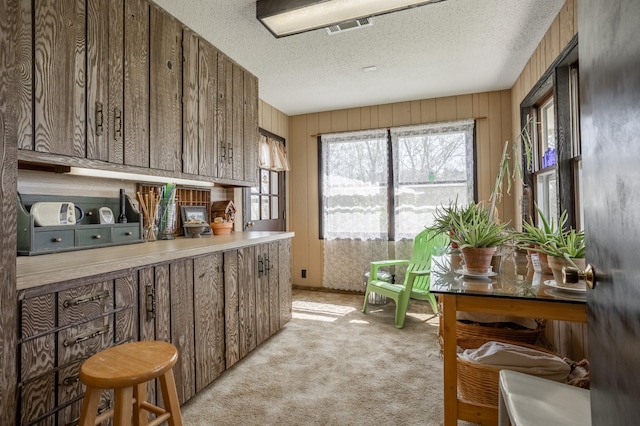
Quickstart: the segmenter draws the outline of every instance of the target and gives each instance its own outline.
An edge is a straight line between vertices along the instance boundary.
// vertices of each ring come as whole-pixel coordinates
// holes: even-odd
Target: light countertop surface
[[[179,259],[232,250],[248,246],[271,242],[294,237],[294,232],[238,232],[228,235],[204,235],[199,238],[191,238],[179,237],[173,240],[163,240],[108,247],[34,256],[17,256],[17,291],[54,283],[79,279],[124,270],[128,270]]]

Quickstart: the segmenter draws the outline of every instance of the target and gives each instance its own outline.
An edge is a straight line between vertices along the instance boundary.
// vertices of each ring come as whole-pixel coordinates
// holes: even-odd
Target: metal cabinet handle
[[[269,259],[266,255],[264,258],[266,266],[265,265],[265,270],[268,271],[272,268],[271,267]]]
[[[72,338],[66,339],[64,340],[63,345],[66,347],[68,347],[87,340],[94,338],[106,333],[111,329],[108,325],[97,329],[90,330],[84,333],[82,333]]]
[[[114,139],[119,142],[122,138],[122,113],[121,109],[118,108],[114,108]]]
[[[156,305],[155,288],[150,284],[145,285],[145,303],[146,317],[146,321],[150,321],[156,317]]]
[[[128,236],[130,236],[134,234],[130,231],[129,231],[124,234]]]
[[[262,277],[262,276],[264,272],[264,264],[263,259],[261,255],[259,255],[258,258],[258,278]]]
[[[53,242],[58,242],[56,243],[62,242],[62,238],[61,237],[57,237],[53,239]]]
[[[72,299],[68,299],[64,301],[63,306],[64,308],[68,308],[74,306],[108,297],[110,293],[107,289],[103,291],[97,292],[86,296],[82,296]]]
[[[228,164],[232,164],[233,158],[233,146],[230,142],[228,145],[227,153],[228,151]]]
[[[100,234],[96,234],[92,237],[95,239],[101,239],[101,235]]]
[[[77,384],[79,380],[79,373],[75,373],[77,374],[74,374],[65,378],[64,377],[63,383],[65,386],[69,386]]]
[[[95,119],[96,124],[96,128],[95,131],[96,135],[101,136],[103,133],[103,104],[100,102],[96,102]]]

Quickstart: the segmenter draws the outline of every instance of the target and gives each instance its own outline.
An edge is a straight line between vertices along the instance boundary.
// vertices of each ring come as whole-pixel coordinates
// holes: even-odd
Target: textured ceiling
[[[154,0],[158,4],[259,78],[259,93],[261,99],[288,115],[505,89],[512,86],[540,40],[563,4],[565,0],[451,0],[373,18],[373,26],[331,35],[323,29],[279,39],[275,38],[255,19],[255,0]],[[377,66],[377,71],[364,73],[362,67]]]

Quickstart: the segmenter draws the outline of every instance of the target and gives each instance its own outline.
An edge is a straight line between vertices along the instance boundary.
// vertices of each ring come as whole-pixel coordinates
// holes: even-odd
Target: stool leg
[[[146,426],[148,423],[148,412],[141,408],[142,403],[147,401],[147,383],[141,383],[136,385],[134,389],[134,397],[136,401],[134,407],[133,420],[135,426]]]
[[[131,425],[132,419],[132,411],[133,387],[125,387],[123,388],[115,389],[115,402],[113,422],[114,422],[114,426],[127,426]]]
[[[79,426],[95,426],[95,421],[97,416],[97,412],[100,400],[101,393],[101,389],[87,387],[86,390],[80,417]]]
[[[171,413],[171,416],[168,420],[169,426],[182,426],[182,421],[175,381],[172,369],[169,369],[166,373],[159,377],[165,410]]]

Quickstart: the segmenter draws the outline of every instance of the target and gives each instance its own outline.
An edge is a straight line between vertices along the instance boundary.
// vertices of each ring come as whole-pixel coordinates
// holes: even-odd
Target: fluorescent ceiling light
[[[342,22],[389,13],[405,9],[439,2],[444,0],[311,0],[257,0],[256,5],[256,17],[277,38],[338,24]]]

